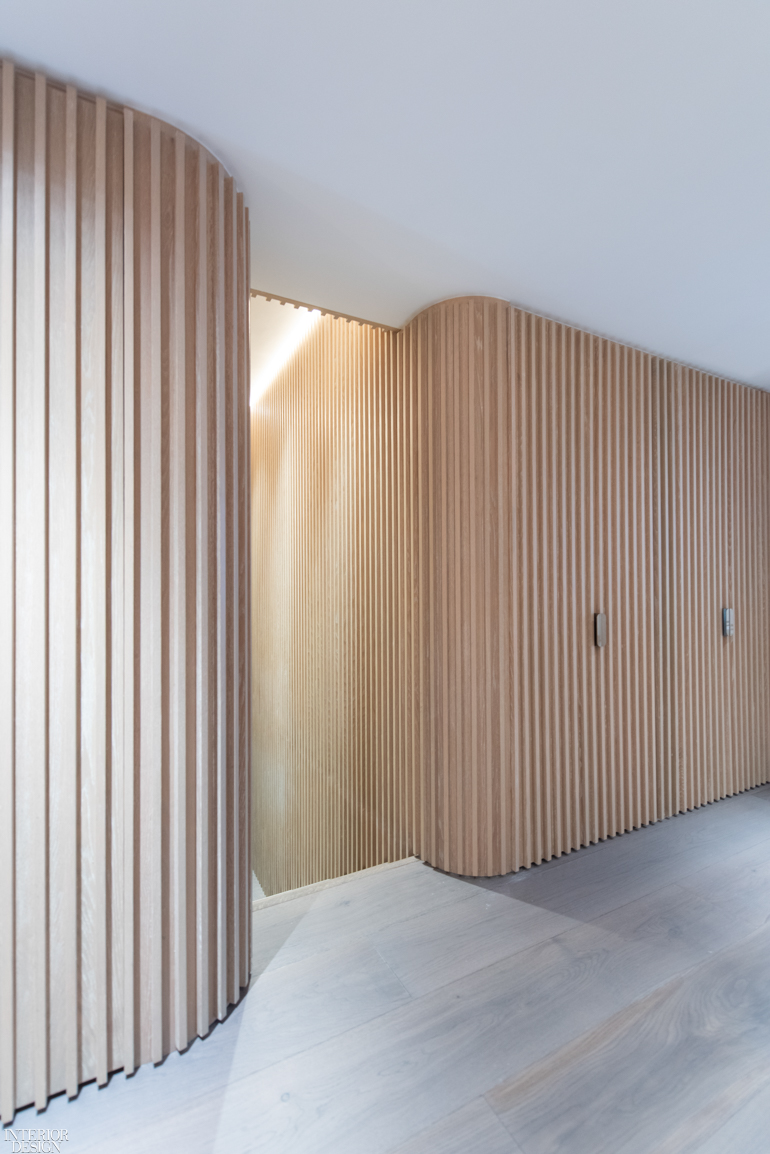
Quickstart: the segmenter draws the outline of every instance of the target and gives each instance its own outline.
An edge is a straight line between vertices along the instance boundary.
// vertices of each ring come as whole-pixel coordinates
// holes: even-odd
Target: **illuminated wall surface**
[[[270,893],[415,853],[443,870],[470,875],[501,874],[764,782],[770,774],[770,395],[482,298],[464,298],[429,307],[398,334],[324,318],[252,411],[254,586],[254,859],[261,884]],[[594,646],[594,613],[607,616],[608,645]],[[724,607],[735,609],[735,636],[721,636]]]
[[[249,973],[248,748],[248,218],[231,178],[196,141],[158,121],[2,64],[0,90],[0,937],[0,1101],[4,1121],[22,1104],[44,1105],[49,1095],[145,1062],[187,1045],[236,1001]]]

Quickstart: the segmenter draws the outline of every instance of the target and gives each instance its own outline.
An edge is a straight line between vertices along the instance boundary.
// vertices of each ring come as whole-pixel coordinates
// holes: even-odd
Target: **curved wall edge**
[[[226,1013],[248,981],[250,967],[248,546],[248,213],[232,179],[200,144],[161,121],[1,62],[0,67],[0,545],[0,915],[0,1112],[4,1121],[29,1102],[41,1109],[51,1095],[138,1065],[185,1047]]]

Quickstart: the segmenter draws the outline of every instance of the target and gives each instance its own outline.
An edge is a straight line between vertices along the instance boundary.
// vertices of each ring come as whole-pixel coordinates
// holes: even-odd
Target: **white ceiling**
[[[766,0],[289,0],[67,0],[0,0],[0,52],[153,111],[199,135],[228,163],[246,193],[252,216],[252,286],[396,325],[429,302],[461,293],[486,293],[747,382],[770,387],[770,9]]]

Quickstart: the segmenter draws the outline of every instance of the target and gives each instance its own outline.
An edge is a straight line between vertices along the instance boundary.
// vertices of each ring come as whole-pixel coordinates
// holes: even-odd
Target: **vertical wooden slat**
[[[701,547],[706,583],[702,626],[707,665],[712,672],[707,684],[705,738],[707,757],[707,792],[712,796],[719,796],[719,770],[720,718],[718,712],[718,634],[714,624],[718,619],[718,594],[715,581],[716,559],[715,511],[717,503],[717,488],[716,483],[717,463],[714,448],[715,404],[715,380],[708,376],[703,383],[703,404],[704,416],[700,433],[700,473],[708,466],[707,487],[702,513],[702,535]]]
[[[690,689],[691,693],[694,754],[692,769],[693,802],[697,805],[706,794],[706,781],[708,753],[704,739],[704,702],[707,697],[709,680],[703,649],[703,625],[706,616],[703,598],[709,568],[700,554],[704,533],[703,519],[703,502],[709,498],[704,485],[705,479],[700,451],[703,416],[702,409],[702,377],[690,371],[689,378],[690,409],[689,464],[690,505],[689,570],[691,608],[690,624],[692,645],[695,651],[697,664],[697,677],[693,679]]]
[[[601,407],[601,397],[597,407],[597,338],[586,335],[583,341],[584,370],[586,382],[586,468],[585,491],[587,496],[586,537],[587,548],[586,581],[586,632],[583,643],[586,647],[588,672],[586,691],[586,711],[589,715],[589,729],[585,760],[587,774],[586,793],[588,813],[586,843],[597,841],[603,834],[602,809],[603,792],[601,745],[603,722],[601,707],[602,702],[598,663],[601,656],[591,646],[591,627],[594,613],[603,611],[601,592],[601,548],[603,540],[600,507],[597,501],[597,484],[601,484],[601,454],[596,431],[596,409]]]
[[[240,987],[248,986],[251,969],[251,851],[250,841],[251,785],[250,762],[251,736],[250,631],[251,609],[250,507],[252,485],[251,481],[248,420],[249,410],[250,360],[248,312],[250,280],[249,251],[250,240],[243,195],[238,194],[238,279],[237,288],[239,339],[239,379],[237,387],[241,454],[239,474],[240,556],[239,618],[240,624],[240,719],[241,731],[239,775],[241,793],[240,824],[241,863],[239,870],[239,893],[241,912]]]
[[[628,587],[627,576],[623,571],[621,560],[624,533],[620,515],[625,461],[621,458],[620,445],[621,399],[620,348],[609,341],[606,346],[608,408],[606,434],[606,489],[607,553],[605,567],[607,578],[607,603],[615,631],[615,644],[607,650],[607,764],[609,827],[610,836],[626,829],[625,812],[627,762],[625,736],[623,659],[625,648],[625,607]]]
[[[215,251],[217,255],[214,309],[215,341],[215,415],[216,457],[216,573],[217,705],[216,780],[216,895],[216,967],[217,1015],[221,1021],[226,1015],[228,1002],[227,989],[227,866],[228,844],[227,783],[227,691],[228,677],[227,654],[227,495],[226,396],[225,364],[226,348],[225,287],[225,186],[224,171],[220,168],[217,172],[217,184],[215,202]]]
[[[527,767],[529,793],[527,811],[530,846],[528,853],[530,860],[543,860],[544,804],[547,798],[547,788],[543,774],[541,712],[542,704],[540,627],[542,622],[540,572],[540,510],[538,500],[542,493],[541,479],[538,474],[539,369],[540,365],[537,339],[542,318],[528,318],[524,340],[529,371],[523,384],[527,429],[525,440],[527,511],[526,533],[528,565],[525,578],[527,595],[525,619],[528,623],[529,699],[527,711],[530,727],[531,751]]]
[[[641,571],[642,577],[641,599],[645,638],[642,674],[644,729],[643,764],[645,769],[644,804],[645,822],[658,819],[656,784],[658,774],[656,762],[657,752],[655,721],[655,673],[654,652],[655,622],[659,615],[653,610],[654,594],[655,553],[652,528],[655,514],[653,410],[651,366],[651,358],[646,354],[641,354],[641,367],[638,385],[640,400],[639,456],[641,460],[642,483],[637,494],[645,510],[640,526]]]
[[[141,525],[141,646],[142,664],[141,687],[141,757],[142,825],[146,829],[141,900],[146,907],[145,936],[142,946],[148,985],[146,1007],[149,1058],[156,1063],[163,1057],[163,972],[164,958],[163,909],[164,863],[162,835],[164,757],[163,738],[163,622],[161,573],[162,555],[162,435],[163,431],[161,318],[162,296],[161,273],[161,128],[158,120],[149,120],[149,146],[145,174],[148,200],[141,243],[146,252],[143,286],[147,298],[142,322],[147,334],[142,370],[140,410]]]
[[[670,599],[667,583],[669,550],[668,521],[665,429],[667,424],[663,407],[662,363],[655,357],[651,366],[653,403],[654,505],[654,530],[652,537],[654,558],[654,603],[656,607],[655,683],[656,751],[656,776],[657,814],[659,818],[671,816],[669,788],[671,753],[670,748],[669,669],[669,613]]]
[[[16,802],[15,797],[15,620],[16,608],[15,585],[15,357],[14,262],[16,246],[15,197],[15,71],[12,63],[3,60],[0,114],[0,539],[5,545],[0,551],[0,811],[7,815],[4,835],[0,840],[0,901],[4,930],[0,938],[0,1121],[12,1121],[16,1104],[16,1013],[15,955],[16,951],[15,883]]]
[[[92,890],[85,931],[92,937],[94,1025],[94,1052],[96,1080],[103,1085],[108,1076],[107,1041],[107,700],[107,426],[105,383],[107,379],[106,342],[106,102],[98,97],[95,109],[93,157],[93,263],[87,268],[92,278],[84,303],[93,308],[94,323],[90,336],[90,357],[84,360],[81,379],[81,682],[84,706],[81,724],[81,747],[84,837],[93,858],[89,865]]]
[[[107,1066],[110,1071],[122,1063],[124,1043],[124,1006],[123,1002],[125,861],[124,797],[127,771],[124,759],[126,719],[125,708],[125,526],[124,491],[125,487],[124,340],[124,158],[124,124],[122,110],[106,106],[105,153],[106,207],[105,219],[106,271],[106,358],[108,379],[105,383],[107,412],[107,547],[108,551],[107,628],[108,709],[107,730],[109,776],[106,793],[107,843],[107,915],[106,919],[107,965]]]
[[[450,573],[447,566],[447,571],[442,574],[441,587],[441,683],[440,690],[442,727],[441,731],[440,768],[442,799],[441,823],[444,834],[444,851],[440,859],[442,863],[450,857],[449,848],[452,843],[451,832],[451,774],[450,741],[451,713],[449,707],[449,687],[450,665],[448,647],[451,634],[450,623],[450,600],[449,585]],[[439,422],[438,451],[440,462],[439,494],[441,509],[441,539],[444,549],[448,548],[448,540],[450,520],[449,473],[450,468],[447,436],[448,418],[448,388],[438,389]],[[447,310],[443,308],[437,319],[440,330],[440,339],[437,343],[440,360],[440,379],[448,383],[448,365],[449,353],[445,336],[447,320]]]
[[[540,855],[550,861],[554,839],[556,800],[552,746],[554,734],[553,715],[553,652],[550,639],[555,613],[555,598],[552,594],[553,568],[551,529],[553,521],[553,477],[549,475],[551,430],[549,425],[552,406],[549,400],[552,365],[551,335],[554,327],[550,321],[538,317],[536,332],[537,369],[534,384],[537,400],[533,413],[536,424],[536,486],[537,562],[538,566],[537,591],[540,608],[536,654],[539,675],[536,682],[538,688],[539,740],[542,758],[540,780],[542,803],[540,818]]]
[[[482,338],[483,405],[482,414],[482,463],[478,473],[483,480],[483,578],[484,598],[483,615],[481,619],[484,651],[484,680],[481,701],[483,711],[482,726],[484,745],[481,799],[485,818],[482,835],[481,865],[487,874],[499,865],[499,844],[495,816],[496,779],[495,767],[499,765],[493,742],[493,715],[495,707],[495,684],[492,676],[494,649],[491,623],[498,606],[493,606],[493,557],[496,551],[496,543],[493,536],[492,511],[494,507],[494,491],[492,487],[492,472],[495,454],[492,442],[491,386],[492,364],[494,349],[490,320],[490,307],[487,301],[481,306]]]
[[[573,789],[574,769],[572,762],[576,749],[571,728],[574,683],[571,679],[571,660],[574,654],[570,642],[570,581],[566,570],[572,550],[570,537],[574,532],[574,519],[567,514],[569,499],[567,481],[574,459],[568,439],[570,406],[567,394],[567,334],[564,326],[557,325],[554,332],[555,361],[552,385],[552,416],[553,438],[551,446],[554,499],[557,505],[557,515],[554,519],[554,581],[558,589],[559,617],[554,623],[553,638],[554,658],[560,667],[561,707],[556,703],[560,749],[556,762],[562,761],[563,770],[558,779],[559,803],[562,808],[560,836],[562,845],[572,848],[574,841]]]
[[[595,349],[595,364],[594,449],[596,457],[594,497],[596,522],[599,530],[595,537],[596,562],[594,574],[595,580],[594,590],[596,607],[606,614],[616,630],[617,622],[609,596],[611,591],[610,563],[612,522],[609,500],[612,481],[610,457],[611,441],[609,434],[612,408],[608,377],[608,343],[596,337],[592,343]],[[598,725],[598,778],[599,838],[606,838],[613,831],[611,809],[614,780],[609,772],[610,758],[610,736],[609,729],[612,713],[609,707],[611,668],[617,645],[595,652]]]
[[[750,394],[744,389],[736,389],[738,405],[736,470],[737,476],[735,536],[734,553],[737,565],[736,600],[736,618],[742,622],[733,639],[739,672],[737,683],[739,695],[739,730],[742,742],[738,788],[745,788],[751,778],[751,766],[754,735],[751,728],[750,701],[751,694],[749,657],[751,612],[750,607],[750,531],[748,521],[749,488],[747,474],[748,427],[747,412]]]
[[[210,728],[209,723],[210,680],[209,617],[210,593],[209,570],[209,452],[208,435],[209,353],[208,326],[209,236],[208,163],[204,151],[200,150],[198,160],[198,260],[196,294],[196,896],[197,1032],[202,1036],[206,1033],[211,1019],[209,992],[210,953],[209,872],[210,868],[209,819]]]
[[[509,370],[509,310],[498,305],[496,312],[497,364],[496,396],[497,486],[496,498],[498,547],[497,585],[499,604],[499,635],[497,648],[498,666],[499,754],[501,771],[499,787],[500,823],[500,870],[507,873],[513,866],[514,843],[511,829],[511,779],[515,769],[512,758],[510,688],[510,588],[511,584],[510,541],[512,502],[510,498],[512,491],[509,407],[509,380],[503,366]]]
[[[397,718],[394,693],[395,672],[394,661],[396,647],[391,640],[395,635],[395,618],[397,610],[394,584],[396,475],[395,470],[395,437],[393,400],[387,344],[376,330],[368,334],[362,326],[358,326],[359,339],[368,340],[382,364],[382,385],[387,433],[387,455],[386,459],[387,479],[387,553],[385,611],[385,630],[386,714],[391,721],[387,728],[386,763],[389,767],[387,798],[385,843],[386,860],[395,860],[395,842],[398,838],[396,822],[396,797],[398,774],[396,749],[397,733]]]
[[[185,164],[186,140],[183,133],[177,132],[174,139],[174,243],[171,296],[171,389],[169,458],[170,480],[170,564],[169,625],[171,641],[169,694],[170,702],[170,773],[171,795],[170,833],[173,993],[173,1020],[174,1042],[178,1049],[185,1048],[189,1040],[187,1025],[187,875],[186,782],[187,760],[187,531],[186,360],[186,243]]]
[[[46,79],[39,74],[25,84],[26,109],[20,108],[17,201],[15,336],[15,434],[12,450],[15,467],[15,566],[13,602],[15,613],[15,751],[16,862],[10,876],[15,876],[16,968],[16,1033],[17,1093],[27,1093],[41,1109],[48,1093],[47,999],[48,815],[47,740],[48,736],[47,665],[48,600],[47,595],[47,401],[46,328],[47,298]]]
[[[679,499],[681,503],[680,522],[681,528],[679,566],[682,584],[682,599],[680,612],[682,649],[694,655],[693,648],[692,625],[693,595],[691,550],[692,546],[691,503],[692,499],[690,441],[693,415],[689,371],[683,368],[680,372],[681,391],[680,454],[681,486]],[[682,694],[683,754],[681,768],[679,806],[681,810],[692,808],[695,793],[693,745],[694,737],[693,688],[697,681],[697,657],[687,678],[683,679]]]
[[[566,507],[572,511],[569,537],[570,545],[569,555],[565,559],[565,582],[570,581],[573,591],[570,607],[570,628],[567,641],[571,655],[572,696],[571,725],[568,738],[573,762],[573,827],[571,848],[576,848],[583,843],[582,765],[581,750],[582,719],[580,705],[580,687],[585,681],[581,658],[584,647],[579,643],[584,632],[582,599],[583,537],[580,520],[581,512],[580,496],[582,480],[581,456],[579,448],[582,444],[581,430],[582,408],[580,401],[580,378],[578,364],[578,338],[574,330],[567,329],[568,354],[564,371],[567,378],[569,397],[569,429],[567,435],[571,467],[568,475],[565,469],[565,485],[568,491],[565,497]]]
[[[69,1096],[77,1094],[79,1069],[77,896],[78,890],[79,767],[78,744],[78,550],[72,546],[78,539],[78,484],[77,455],[71,451],[78,438],[77,301],[77,92],[68,85],[65,98],[64,150],[64,190],[61,321],[61,364],[57,364],[58,388],[52,389],[49,401],[49,500],[57,512],[49,522],[50,572],[49,587],[51,619],[58,624],[51,631],[49,646],[50,703],[50,778],[60,783],[62,806],[58,827],[62,933],[61,955],[64,983],[65,1017],[64,1032],[66,1089]]]
[[[76,762],[77,654],[73,665],[66,669],[70,638],[76,640],[76,604],[67,606],[68,570],[75,567],[76,554],[57,519],[49,517],[47,527],[48,559],[47,590],[50,619],[61,624],[47,630],[48,656],[48,862],[49,882],[47,915],[49,943],[48,993],[50,1004],[48,1039],[50,1081],[61,1082],[65,1072],[68,1022],[64,1010],[65,982],[63,961],[69,947],[69,927],[60,915],[67,899],[61,888],[65,875],[69,837],[61,827],[68,816],[73,784],[67,773]],[[47,410],[48,436],[48,507],[56,508],[57,494],[61,494],[63,519],[77,541],[76,486],[67,487],[68,471],[63,456],[69,451],[76,428],[67,425],[67,368],[64,355],[67,304],[65,298],[65,248],[66,94],[47,88],[47,187],[48,191],[47,296],[47,352],[49,381],[62,381],[62,389],[50,388]],[[71,435],[65,444],[57,433],[60,401],[65,428]],[[74,706],[71,729],[66,714],[70,703]],[[59,589],[64,594],[62,607],[56,602]],[[75,743],[68,741],[74,733]]]
[[[46,667],[48,614],[47,577],[48,555],[45,528],[48,514],[46,413],[48,396],[47,351],[47,241],[48,219],[47,186],[47,82],[40,72],[35,77],[34,196],[34,268],[33,275],[34,315],[30,335],[33,348],[27,417],[31,435],[24,454],[18,453],[16,465],[23,464],[30,489],[24,513],[29,517],[26,564],[17,571],[17,583],[28,584],[21,612],[27,612],[29,623],[21,674],[17,682],[18,701],[24,700],[26,731],[21,734],[26,747],[34,827],[29,828],[34,902],[34,943],[32,953],[35,1015],[34,1024],[34,1088],[36,1108],[42,1109],[47,1102],[49,1079],[48,1038],[48,848],[49,826],[48,797],[48,698],[46,679],[41,674]],[[17,499],[22,486],[17,485]]]
[[[516,480],[514,491],[515,495],[516,531],[514,539],[514,561],[517,597],[514,603],[514,619],[521,623],[521,642],[514,647],[514,734],[517,745],[516,777],[514,783],[514,812],[516,819],[515,835],[518,851],[514,860],[517,866],[530,859],[530,824],[528,820],[530,756],[530,740],[528,646],[529,619],[527,615],[528,575],[526,472],[526,414],[523,381],[526,370],[526,341],[522,338],[523,316],[519,310],[513,310],[511,325],[512,408],[515,414],[512,435],[512,466]]]
[[[34,345],[34,263],[35,89],[34,78],[18,76],[15,95],[16,113],[14,129],[15,206],[14,219],[12,338],[8,343],[14,351],[12,393],[14,424],[11,445],[14,472],[12,490],[15,496],[13,515],[13,586],[10,591],[14,612],[13,650],[14,660],[11,722],[13,731],[14,862],[11,873],[15,883],[12,896],[15,943],[13,986],[15,995],[14,1016],[16,1023],[13,1058],[16,1095],[29,1102],[35,1096],[33,1046],[36,1015],[34,982],[35,908],[30,884],[35,874],[18,868],[20,860],[25,862],[32,851],[27,842],[30,770],[24,742],[28,704],[22,666],[29,648],[27,582],[19,584],[20,572],[27,560],[31,528],[28,506],[30,489],[26,475],[34,459],[35,439],[32,377]],[[22,948],[28,956],[24,967],[18,965]]]
[[[435,393],[434,374],[436,368],[432,327],[428,330],[425,352],[426,379],[428,384],[425,394],[425,453],[424,464],[426,481],[424,496],[424,520],[426,537],[425,592],[426,631],[423,640],[423,670],[426,683],[426,717],[425,726],[428,749],[429,784],[427,801],[430,815],[431,851],[432,860],[441,860],[437,848],[437,821],[438,813],[437,784],[435,768],[436,748],[436,718],[437,706],[435,680],[431,674],[431,666],[436,652],[435,543],[435,510],[436,486],[434,482],[433,437],[433,410]],[[373,437],[377,437],[378,427],[375,419]],[[377,546],[372,543],[372,553],[376,554]]]
[[[586,462],[587,440],[584,434],[586,419],[588,382],[584,352],[585,335],[581,333],[575,333],[576,418],[576,466],[577,482],[576,493],[579,542],[577,577],[577,606],[578,626],[576,636],[576,645],[579,656],[577,691],[580,702],[585,704],[580,711],[580,787],[581,801],[580,828],[580,844],[587,844],[590,838],[592,793],[589,778],[589,703],[587,699],[589,680],[589,665],[592,618],[592,597],[586,580],[591,530],[586,500],[587,486],[586,474],[591,464]]]
[[[123,505],[123,559],[124,619],[122,680],[124,699],[123,766],[123,1063],[127,1074],[133,1073],[136,1065],[135,1038],[135,961],[136,939],[135,902],[135,776],[136,771],[135,722],[135,584],[135,443],[134,218],[134,119],[131,110],[125,109],[123,117],[124,147],[124,169],[123,264],[124,268],[123,321],[123,422],[124,444],[123,452],[124,474],[122,499]]]
[[[232,485],[231,538],[232,565],[228,600],[232,617],[232,654],[230,659],[232,748],[230,765],[240,766],[240,673],[239,592],[241,580],[239,519],[240,499],[239,477],[242,466],[239,435],[238,278],[238,206],[235,182],[230,181],[230,200],[231,226],[228,241],[230,272],[230,314],[228,318],[231,364],[230,401],[231,421],[231,460],[229,464]],[[232,912],[232,930],[228,947],[230,975],[228,985],[228,1001],[234,1002],[238,1000],[240,985],[240,895],[238,891],[238,864],[240,857],[240,795],[238,775],[230,773],[232,794],[230,842],[233,862],[230,889],[230,908]]]
[[[717,557],[717,579],[719,612],[730,604],[727,537],[728,533],[727,514],[727,388],[724,382],[719,382],[715,445],[715,456],[717,471],[717,509],[716,530],[718,545],[716,549]],[[720,767],[720,778],[719,787],[721,797],[727,793],[732,761],[732,712],[729,708],[729,671],[727,639],[721,637],[718,643],[719,657],[719,714],[723,721],[719,751]]]

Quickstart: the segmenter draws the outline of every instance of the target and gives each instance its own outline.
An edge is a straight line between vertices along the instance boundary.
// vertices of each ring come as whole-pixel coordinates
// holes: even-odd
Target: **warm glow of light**
[[[311,310],[300,308],[296,310],[295,321],[289,332],[277,348],[268,363],[260,373],[251,378],[250,405],[254,408],[280,372],[323,315],[319,310]]]

